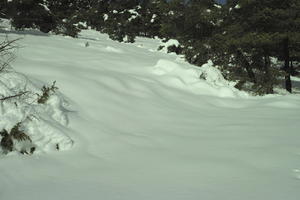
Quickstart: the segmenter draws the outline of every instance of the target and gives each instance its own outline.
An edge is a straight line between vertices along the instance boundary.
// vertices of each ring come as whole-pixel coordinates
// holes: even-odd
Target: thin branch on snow
[[[30,92],[28,91],[25,91],[21,92],[15,95],[5,97],[1,98],[0,97],[0,101],[3,101],[8,100],[14,98],[20,97]]]
[[[19,40],[20,40],[20,38],[16,38],[18,39],[10,40],[10,41],[6,39],[6,40],[0,43],[0,52],[2,53],[3,51],[7,51],[13,49],[17,47],[16,45],[11,45],[14,43]]]

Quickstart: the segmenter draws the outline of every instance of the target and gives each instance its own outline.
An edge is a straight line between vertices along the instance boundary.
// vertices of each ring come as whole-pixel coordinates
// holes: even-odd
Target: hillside
[[[24,156],[14,153],[0,157],[0,199],[19,200],[57,199],[72,200],[78,199],[129,200],[200,200],[217,200],[221,199],[240,200],[299,200],[300,174],[300,98],[300,94],[273,95],[255,97],[234,88],[232,83],[226,81],[210,62],[201,68],[190,65],[177,55],[156,51],[161,41],[141,38],[134,44],[119,43],[108,39],[107,35],[88,30],[81,33],[78,39],[67,37],[42,34],[38,32],[6,32],[9,38],[23,38],[18,42],[20,47],[16,53],[16,59],[11,65],[16,71],[24,74],[31,82],[34,91],[46,84],[51,84],[55,79],[59,90],[58,96],[64,103],[57,109],[66,113],[66,123],[58,123],[54,120],[46,121],[50,126],[57,128],[55,133],[67,137],[64,151],[57,151],[47,148],[43,149],[44,140],[39,140],[40,151],[30,156]],[[48,138],[53,139],[45,129],[34,134],[46,134]],[[0,33],[1,40],[5,37],[5,33]],[[299,80],[295,78],[295,83],[299,85]]]

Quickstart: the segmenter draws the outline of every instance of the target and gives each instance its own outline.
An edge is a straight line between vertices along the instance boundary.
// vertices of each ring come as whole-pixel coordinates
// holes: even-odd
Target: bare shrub
[[[0,43],[0,72],[4,71],[5,70],[9,67],[9,63],[15,58],[13,51],[18,48],[18,45],[16,43],[20,38],[15,39],[11,40],[8,39],[8,37],[4,37],[6,38]]]

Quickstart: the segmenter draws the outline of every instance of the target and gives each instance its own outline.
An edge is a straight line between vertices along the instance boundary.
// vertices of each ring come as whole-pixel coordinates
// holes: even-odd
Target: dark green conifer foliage
[[[281,58],[287,57],[287,52],[293,51],[289,42],[288,44],[286,38],[297,38],[300,29],[294,24],[297,17],[297,8],[293,6],[300,4],[295,0],[280,1],[276,0],[242,0],[238,1],[230,1],[225,9],[223,17],[222,29],[215,34],[210,43],[215,54],[214,61],[223,66],[228,66],[229,76],[244,83],[249,81],[254,84],[252,89],[255,89],[257,93],[262,94],[269,93],[273,93],[273,88],[280,74],[276,68],[272,65],[271,57]],[[298,42],[294,41],[290,44],[295,44]],[[286,69],[289,68],[287,63]]]
[[[173,38],[177,39],[181,45],[181,51],[176,51],[184,54],[186,58],[190,63],[201,66],[203,64],[208,60],[210,52],[210,48],[208,42],[216,26],[217,22],[216,13],[218,13],[220,9],[215,6],[215,2],[212,0],[192,0],[188,1],[182,0],[175,0],[169,2],[165,11],[166,15],[161,26],[161,34],[164,38],[168,39]]]
[[[140,31],[140,35],[143,36],[150,37],[161,36],[161,35],[160,31],[162,22],[165,15],[165,11],[167,3],[165,0],[145,0],[141,2],[140,7],[141,7],[140,12],[140,18],[141,22]]]
[[[278,5],[273,7],[273,9],[274,25],[272,28],[276,31],[276,36],[275,38],[277,42],[275,47],[273,49],[273,56],[278,58],[280,60],[284,61],[285,81],[285,86],[287,91],[292,92],[292,87],[291,80],[290,76],[294,73],[293,64],[294,61],[300,61],[300,6],[300,2],[296,0],[288,0],[281,2],[277,1]]]
[[[6,0],[0,0],[0,17],[3,18],[7,18],[8,16],[8,1]]]
[[[74,37],[77,37],[77,35],[80,30],[76,25],[77,23],[81,21],[80,17],[81,9],[79,9],[79,5],[80,1],[66,0],[63,1],[59,0],[47,0],[47,5],[51,12],[54,18],[56,23],[56,27],[53,29],[55,33],[67,35]]]
[[[170,1],[162,7],[164,14],[165,12],[161,26],[161,31],[160,29],[161,36],[167,39],[176,38],[177,40],[180,36],[184,27],[185,15],[185,0],[172,0],[174,1]]]
[[[192,63],[200,66],[206,62],[209,58],[210,52],[209,39],[212,35],[217,23],[215,14],[218,13],[219,8],[215,7],[213,0],[206,0],[202,1],[198,0],[191,0],[186,4],[185,11],[185,17],[183,29],[180,35],[179,39],[180,43],[185,47],[183,51],[186,56],[187,60]]]
[[[85,15],[87,23],[87,25],[99,31],[102,31],[105,27],[105,19],[104,15],[108,13],[109,1],[105,0],[94,0],[96,1],[92,1],[90,8],[88,8],[85,12],[86,15]]]
[[[7,11],[9,16],[8,17],[12,18],[12,24],[15,28],[19,29],[30,28],[34,27],[35,28],[39,28],[42,32],[46,32],[46,33],[53,29],[54,26],[55,28],[55,22],[52,15],[51,14],[47,8],[46,8],[43,0],[13,0],[6,5],[10,8]]]
[[[107,16],[107,18],[105,22],[105,27],[103,31],[109,34],[109,37],[114,40],[116,40],[122,42],[122,41],[129,42],[134,42],[135,37],[138,35],[139,24],[138,17],[139,1],[135,0],[111,0],[109,4]]]

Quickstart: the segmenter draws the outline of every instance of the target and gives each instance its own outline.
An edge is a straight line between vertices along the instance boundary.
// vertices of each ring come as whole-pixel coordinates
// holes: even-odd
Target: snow
[[[129,23],[130,22],[135,19],[139,16],[139,14],[135,9],[131,9],[127,11],[132,15],[128,18]]]
[[[169,10],[168,15],[174,15],[175,14],[174,11],[170,11]]]
[[[46,11],[50,12],[50,10],[46,4],[45,5],[45,1],[44,3],[39,3],[39,5],[43,7]],[[8,2],[10,2],[9,0]]]
[[[153,14],[151,19],[150,22],[153,23],[154,23],[156,18],[157,18],[157,15],[155,14]]]
[[[46,117],[41,126],[39,121],[33,121],[31,127],[41,127],[35,137],[58,136],[52,140],[74,141],[73,147],[68,147],[69,151],[57,151],[46,148],[46,140],[39,139],[41,148],[45,145],[46,151],[28,156],[11,154],[1,157],[0,172],[0,199],[18,200],[55,199],[73,200],[77,199],[136,200],[176,200],[222,199],[239,200],[298,200],[300,195],[300,141],[299,128],[300,94],[272,95],[261,97],[253,97],[236,90],[221,76],[219,71],[209,62],[201,68],[190,65],[176,55],[155,51],[160,44],[158,40],[139,38],[135,44],[118,43],[109,39],[107,35],[87,30],[77,39],[61,36],[8,33],[9,38],[24,37],[19,43],[23,47],[18,50],[16,59],[12,64],[15,70],[26,75],[32,83],[32,90],[56,80],[60,93],[45,105],[46,109],[36,105],[43,112],[41,116]],[[64,122],[61,105],[68,109],[68,123]],[[89,47],[84,47],[85,42],[89,42]],[[68,105],[63,105],[61,101],[67,101]],[[1,32],[1,38],[6,36]]]
[[[0,93],[2,97],[12,96],[27,90],[29,92],[22,97],[9,100],[1,101],[0,108],[1,119],[0,124],[0,130],[6,129],[9,132],[17,123],[22,122],[22,130],[32,139],[32,144],[27,143],[29,141],[21,142],[14,141],[16,149],[10,154],[14,154],[19,151],[24,150],[28,152],[31,147],[35,147],[37,154],[50,151],[56,151],[56,146],[58,146],[60,150],[67,150],[71,148],[73,144],[72,139],[68,136],[68,132],[65,127],[68,123],[67,113],[64,106],[66,103],[60,94],[53,94],[49,99],[46,104],[38,104],[37,102],[38,96],[35,94],[40,94],[41,92],[38,87],[37,87],[24,76],[11,70],[8,70],[0,73]],[[0,154],[2,151],[0,148]]]
[[[161,41],[160,44],[161,42],[160,46],[164,47],[159,51],[166,53],[168,53],[168,47],[173,46],[178,47],[180,44],[178,40],[174,39],[169,39],[168,41],[164,42]]]
[[[85,28],[86,30],[88,27],[87,22],[78,22],[78,23],[73,25],[77,26],[81,26]]]
[[[133,15],[138,15],[139,13],[135,10],[137,9],[129,9],[128,12]]]
[[[108,14],[104,14],[103,16],[103,20],[106,21],[107,21],[109,17]]]
[[[219,8],[217,9],[221,9],[223,7],[221,5],[215,4],[214,3],[214,7]]]
[[[245,97],[249,96],[246,93],[239,91],[235,88],[233,84],[225,80],[222,75],[221,72],[214,67],[211,61],[206,64],[204,64],[201,68],[197,67],[191,67],[190,65],[178,64],[174,62],[167,60],[160,59],[154,67],[153,72],[155,74],[162,76],[160,81],[166,85],[187,91],[197,94],[209,95],[221,97],[239,97],[237,96]]]
[[[179,44],[178,40],[173,39],[169,39],[165,44],[166,46],[170,46],[175,45],[177,48],[179,45]]]
[[[238,3],[234,8],[236,9],[240,9],[241,7]]]

